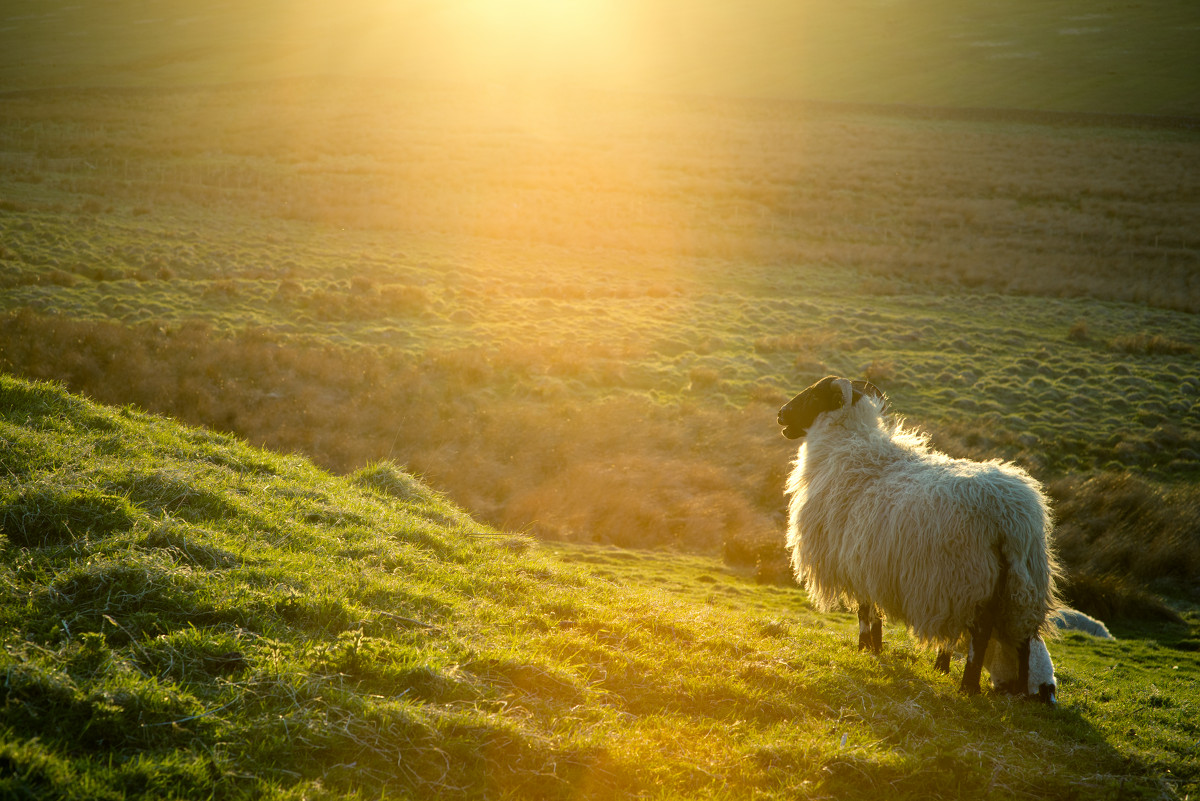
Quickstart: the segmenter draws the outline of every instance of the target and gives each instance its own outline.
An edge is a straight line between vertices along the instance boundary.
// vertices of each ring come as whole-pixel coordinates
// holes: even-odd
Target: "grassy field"
[[[4,534],[0,544],[0,796],[45,799],[192,798],[826,798],[1184,798],[1197,793],[1196,710],[1200,617],[1190,610],[1184,622],[1115,630],[1122,639],[1102,641],[1073,633],[1051,643],[1062,687],[1058,710],[988,694],[968,699],[896,630],[880,659],[855,653],[851,615],[816,615],[799,589],[762,584],[716,560],[597,546],[545,544],[480,525],[433,490],[385,461],[336,477],[299,458],[254,449],[231,437],[123,408],[98,406],[54,387],[0,376],[0,513]]]
[[[180,91],[48,91],[7,97],[0,149],[5,154],[0,362],[5,369],[232,432],[347,473],[382,458],[407,465],[490,523],[557,539],[659,545],[781,565],[782,481],[792,450],[774,425],[775,408],[793,392],[829,372],[871,377],[892,396],[895,410],[932,429],[939,445],[961,455],[1014,458],[1031,469],[1074,514],[1059,536],[1075,567],[1189,591],[1200,568],[1194,479],[1200,466],[1197,249],[1198,139],[1190,132],[904,116],[730,100],[661,100],[600,94],[513,106],[507,98],[442,90],[394,92],[361,83],[306,81]],[[1088,514],[1124,475],[1128,505],[1110,515]]]
[[[577,1],[195,4],[114,2],[98,6],[18,0],[0,11],[0,504],[0,620],[4,643],[0,711],[0,792],[36,797],[365,797],[898,797],[1183,798],[1197,794],[1195,658],[1200,567],[1200,100],[1196,11],[1180,0],[1128,6],[1021,0],[1004,8],[943,0],[775,3]],[[1016,460],[1052,495],[1069,602],[1108,621],[1122,640],[1055,642],[1065,704],[1057,714],[1001,698],[961,699],[901,634],[878,662],[852,653],[849,618],[814,615],[787,573],[782,487],[794,450],[774,422],[779,403],[828,372],[872,379],[950,454]]]

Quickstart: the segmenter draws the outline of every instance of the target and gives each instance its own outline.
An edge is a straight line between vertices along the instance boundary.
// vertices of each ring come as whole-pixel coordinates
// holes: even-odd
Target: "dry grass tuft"
[[[1085,477],[1071,476],[1053,481],[1048,485],[1057,519],[1056,546],[1080,584],[1073,590],[1100,606],[1111,605],[1122,611],[1120,597],[1129,596],[1128,609],[1138,609],[1137,590],[1153,589],[1189,592],[1195,590],[1194,581],[1200,570],[1200,492],[1192,483],[1164,489],[1130,473],[1107,472]]]
[[[1108,574],[1097,575],[1086,572],[1073,572],[1062,589],[1063,600],[1071,606],[1104,621],[1160,621],[1178,623],[1185,622],[1180,614],[1133,577]]]
[[[1116,337],[1107,342],[1109,349],[1115,352],[1146,356],[1165,355],[1169,356],[1180,355],[1188,355],[1195,352],[1195,346],[1189,343],[1179,341],[1162,334],[1148,334],[1144,332],[1132,335]]]

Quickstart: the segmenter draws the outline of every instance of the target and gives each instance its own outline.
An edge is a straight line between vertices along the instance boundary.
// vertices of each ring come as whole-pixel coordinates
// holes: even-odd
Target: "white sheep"
[[[790,497],[788,539],[794,572],[819,608],[829,611],[843,603],[859,609],[860,647],[881,651],[880,611],[907,624],[922,643],[939,646],[938,668],[948,673],[951,648],[966,636],[968,653],[960,690],[978,694],[981,670],[987,664],[994,687],[1027,693],[1053,703],[1058,689],[1052,663],[1040,634],[1052,631],[1048,618],[1058,605],[1054,586],[1060,569],[1048,544],[1052,526],[1046,500],[1037,481],[1014,464],[955,459],[931,449],[926,437],[883,415],[886,399],[872,384],[830,376],[807,388],[780,409],[778,419],[787,438],[803,438],[786,490]]]
[[[1078,610],[1064,607],[1051,616],[1051,620],[1060,630],[1069,631],[1077,631],[1095,637],[1103,639],[1115,639],[1108,629],[1105,623]]]

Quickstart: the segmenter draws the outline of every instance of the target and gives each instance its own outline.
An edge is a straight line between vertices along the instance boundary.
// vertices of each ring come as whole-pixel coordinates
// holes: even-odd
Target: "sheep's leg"
[[[859,650],[869,649],[876,654],[880,654],[882,650],[882,620],[872,604],[860,604],[858,608],[859,630]]]
[[[870,620],[872,611],[869,605],[865,604],[860,604],[857,611],[859,626],[859,635],[858,650],[861,651],[871,647],[871,630]]]
[[[961,691],[969,695],[980,694],[980,681],[984,655],[994,626],[994,621],[989,604],[989,608],[985,608],[969,628],[971,636],[969,650],[960,687]]]
[[[1031,638],[1023,639],[1018,647],[1018,677],[1017,684],[1018,692],[1023,693],[1027,693],[1029,685],[1030,659],[1030,654]]]
[[[1007,564],[1002,562],[996,586],[990,599],[981,605],[977,612],[975,621],[969,626],[970,640],[968,656],[959,690],[971,696],[980,693],[980,678],[986,652],[1001,604],[1001,598],[1005,588],[1008,570]]]
[[[952,649],[947,647],[939,648],[937,657],[935,663],[935,669],[942,673],[949,673],[952,654]]]

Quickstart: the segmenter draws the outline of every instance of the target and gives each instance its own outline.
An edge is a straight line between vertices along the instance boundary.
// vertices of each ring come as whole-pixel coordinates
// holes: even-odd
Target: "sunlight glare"
[[[519,80],[524,83],[536,82],[548,86],[581,82],[625,83],[635,66],[627,22],[622,15],[623,3],[606,0],[466,0],[453,8],[451,27],[459,36],[460,55],[471,68],[486,70],[492,80]]]

